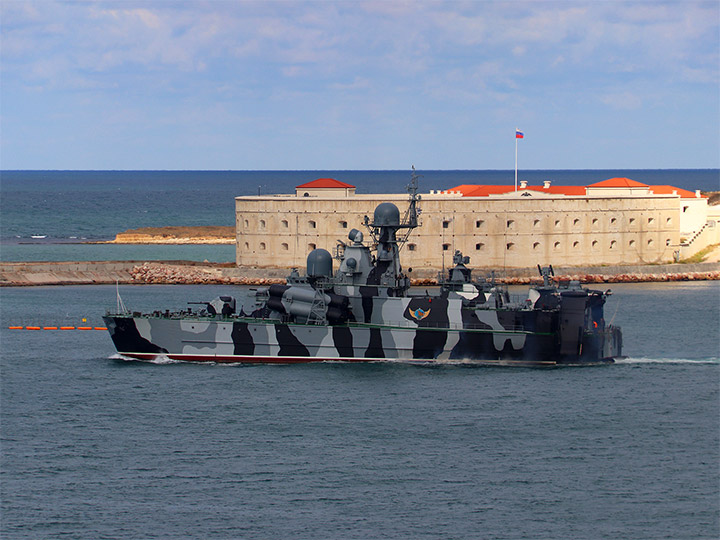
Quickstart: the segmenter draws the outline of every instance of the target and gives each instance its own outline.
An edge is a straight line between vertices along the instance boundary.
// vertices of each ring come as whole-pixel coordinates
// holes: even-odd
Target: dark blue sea
[[[296,186],[321,177],[332,177],[357,186],[358,193],[403,193],[410,179],[410,171],[0,171],[0,261],[111,260],[205,260],[222,262],[235,260],[234,246],[158,246],[88,245],[83,242],[108,240],[128,228],[159,226],[234,225],[234,196],[279,193],[293,193]],[[551,180],[558,185],[586,185],[617,176],[626,177],[649,184],[668,184],[688,190],[720,190],[720,172],[716,169],[692,170],[562,170],[520,171],[519,178],[540,186],[544,180]],[[421,193],[467,183],[486,184],[513,184],[514,170],[469,171],[419,171]]]
[[[1,288],[0,362],[0,538],[13,539],[478,539],[717,539],[720,535],[720,282],[687,283],[615,285],[605,313],[624,329],[626,360],[604,367],[540,369],[471,367],[461,364],[432,366],[327,364],[283,366],[200,365],[127,361],[115,355],[109,336],[103,331],[9,331],[15,324],[102,324],[99,315],[116,304],[115,286]],[[228,286],[124,286],[119,291],[130,309],[174,308],[234,290]]]
[[[134,362],[118,358],[105,331],[9,331],[10,325],[102,325],[100,315],[117,304],[115,286],[0,288],[0,539],[476,539],[718,539],[720,528],[720,282],[687,283],[614,285],[605,316],[624,328],[626,360],[598,368],[528,369],[486,368],[455,364],[426,367],[395,365],[232,366]],[[203,259],[233,261],[234,246],[105,246],[81,242],[107,239],[128,228],[169,225],[233,225],[233,196],[292,191],[296,185],[327,175],[357,185],[359,192],[402,192],[409,179],[408,171],[210,172],[2,172],[0,180],[0,260]],[[615,176],[690,189],[718,190],[718,171],[530,171],[519,175],[532,183],[587,184]],[[234,291],[232,287],[205,286],[120,286],[123,301],[134,310],[172,309]],[[467,183],[512,183],[513,171],[420,171],[422,192]]]

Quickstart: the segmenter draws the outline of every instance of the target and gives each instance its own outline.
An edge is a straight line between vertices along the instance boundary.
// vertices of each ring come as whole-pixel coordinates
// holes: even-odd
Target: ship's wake
[[[182,363],[182,361],[172,359],[165,355],[161,354],[156,356],[152,359],[145,360],[141,360],[123,355],[118,353],[115,353],[109,357],[109,359],[116,360],[120,360],[130,362],[141,362],[154,364],[161,365]]]
[[[413,360],[403,359],[377,359],[376,361],[369,360],[364,364],[382,364],[405,365],[431,367],[486,367],[490,366],[505,367],[537,367],[543,365],[524,362],[478,360],[474,359],[431,359],[423,360],[417,359]],[[692,358],[662,358],[640,357],[624,357],[615,360],[615,364],[627,365],[638,364],[663,364],[670,365],[675,364],[720,365],[720,357]],[[112,360],[119,360],[127,362],[141,362],[162,365],[185,363],[195,363],[170,358],[166,355],[160,354],[151,359],[141,360],[116,353],[108,358]],[[202,362],[206,365],[232,367],[256,365],[275,366],[286,366],[291,364],[276,363],[255,364],[240,362]],[[357,362],[345,362],[341,359],[329,360],[312,363],[329,364],[357,364]],[[552,364],[551,367],[563,367],[562,364],[556,365]]]
[[[692,358],[661,358],[639,357],[624,357],[626,358],[616,359],[614,363],[621,364],[720,364],[720,357]]]

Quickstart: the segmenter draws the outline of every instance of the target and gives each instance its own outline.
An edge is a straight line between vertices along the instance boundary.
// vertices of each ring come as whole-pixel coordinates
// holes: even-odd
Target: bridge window
[[[249,227],[249,222],[246,218],[244,221],[244,227],[247,228]]]
[[[592,225],[593,227],[597,227],[597,226],[599,222],[600,221],[596,218],[595,217],[592,221]]]
[[[286,243],[282,243],[281,245],[281,249],[284,251],[288,251],[289,247],[290,246]]]
[[[266,224],[265,220],[260,220],[259,223],[259,227],[260,229],[264,229],[266,228]]]
[[[671,239],[669,238],[667,239],[666,240],[666,246],[670,246],[671,244]]]
[[[595,241],[592,241],[591,246],[593,251],[598,251],[599,245],[598,241],[597,240],[593,240]]]
[[[647,242],[648,247],[651,247],[654,243],[652,239],[649,239]]]
[[[408,250],[411,251],[415,251],[416,247],[416,244],[410,243],[408,245]]]
[[[266,248],[266,244],[263,242],[262,241],[259,245],[259,249],[264,251]]]
[[[635,240],[630,240],[629,242],[629,246],[630,248],[634,248],[636,243]]]
[[[540,247],[540,243],[538,242],[534,242],[532,248],[533,246],[533,250],[538,251]]]
[[[479,251],[484,249],[485,245],[484,243],[476,243],[475,246],[475,250]]]
[[[540,225],[540,221],[539,219],[535,219],[533,222],[533,226],[534,228],[538,228]]]
[[[515,249],[515,244],[511,242],[506,244],[506,250],[510,251],[514,251]]]
[[[450,244],[443,244],[442,247],[443,251],[448,251],[450,248]]]
[[[580,224],[580,219],[577,218],[573,220],[573,226],[576,227]]]
[[[315,249],[316,249],[316,244],[312,243],[309,243],[308,246],[308,250],[311,251]]]
[[[282,219],[281,224],[283,228],[288,228],[289,226],[289,224],[287,220],[283,220]]]
[[[555,251],[559,251],[561,246],[561,244],[559,241],[554,243],[553,248]]]
[[[348,227],[348,225],[347,221],[340,221],[339,224],[340,228],[342,228],[344,229]]]
[[[561,223],[560,220],[555,220],[554,224],[555,228],[559,228]]]
[[[632,225],[636,222],[635,218],[630,218],[629,220],[629,224]]]
[[[610,243],[610,249],[612,250],[616,249],[617,245],[617,242],[614,240],[613,239]]]
[[[477,220],[475,223],[476,228],[480,228],[484,226],[484,220]]]
[[[316,228],[316,222],[312,220],[311,219],[308,223],[309,228],[314,229]]]
[[[513,220],[507,220],[506,224],[506,228],[509,229],[515,228],[514,227],[515,221]]]
[[[649,219],[648,217],[648,224],[653,224],[654,222],[654,218],[650,217]]]
[[[448,220],[443,220],[442,225],[443,228],[446,229],[449,227],[450,221]]]
[[[572,246],[575,250],[579,249],[580,244],[579,241],[575,241]]]

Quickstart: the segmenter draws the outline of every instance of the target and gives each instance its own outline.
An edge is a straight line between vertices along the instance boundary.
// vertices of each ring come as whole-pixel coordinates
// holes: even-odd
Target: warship
[[[118,354],[134,359],[154,361],[157,357],[190,362],[250,363],[367,362],[441,363],[446,362],[533,366],[608,364],[623,353],[621,328],[605,323],[603,308],[610,291],[589,290],[576,281],[556,282],[552,267],[538,268],[543,278],[542,285],[530,287],[525,295],[513,295],[493,278],[474,279],[468,266],[469,258],[456,250],[451,269],[438,275],[437,287],[419,292],[410,289],[410,280],[400,264],[400,252],[413,229],[419,226],[420,207],[416,175],[413,171],[408,189],[410,202],[403,216],[397,206],[387,201],[376,206],[372,219],[365,215],[364,224],[370,236],[369,242],[358,228],[350,230],[347,241],[338,241],[333,253],[319,248],[309,253],[304,277],[294,268],[284,283],[246,291],[241,297],[221,296],[206,302],[189,302],[190,307],[180,311],[130,312],[119,301],[117,310],[103,317]]]

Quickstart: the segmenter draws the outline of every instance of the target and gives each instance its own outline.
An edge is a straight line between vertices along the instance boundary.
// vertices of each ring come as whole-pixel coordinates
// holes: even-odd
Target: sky
[[[1,169],[182,170],[353,170],[384,169],[514,169],[516,145],[519,169],[719,168],[720,164],[720,1],[502,1],[263,1],[142,1],[70,2],[1,0],[0,5],[0,165]],[[515,128],[523,130],[526,138],[516,141]]]

